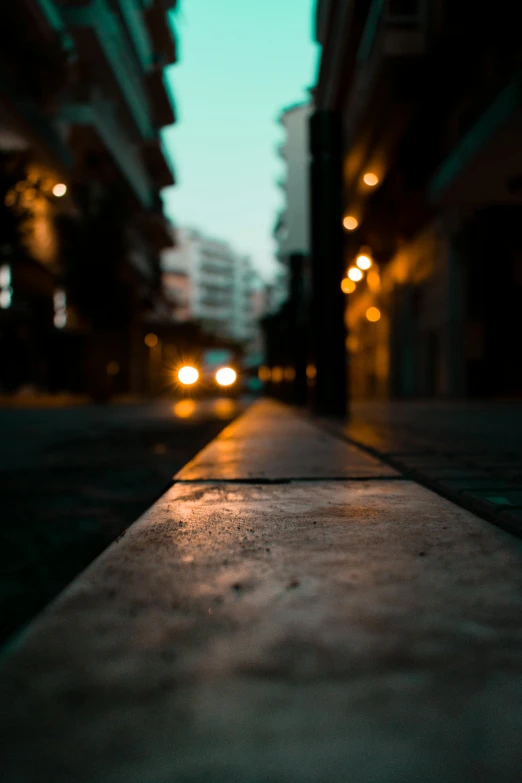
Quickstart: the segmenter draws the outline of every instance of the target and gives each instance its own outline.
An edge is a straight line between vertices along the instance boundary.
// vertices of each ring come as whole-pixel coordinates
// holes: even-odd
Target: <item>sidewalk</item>
[[[83,406],[94,404],[91,398],[87,395],[67,393],[57,393],[53,394],[44,392],[36,392],[30,391],[10,394],[0,394],[0,409],[48,409]],[[142,402],[148,398],[142,395],[122,394],[113,396],[108,403],[112,405],[135,404]]]
[[[357,402],[352,405],[350,424],[344,426],[323,422],[326,428],[339,434],[398,469],[405,475],[421,483],[522,538],[522,403],[478,402],[405,402]]]
[[[86,405],[91,403],[90,397],[83,395],[78,395],[66,393],[60,394],[55,394],[32,392],[20,392],[22,393],[4,394],[0,394],[0,409],[40,409],[70,407]]]
[[[179,473],[175,485],[59,597],[9,652],[0,671],[0,765],[3,783],[179,783],[476,783],[514,783],[522,766],[522,612],[522,547],[517,539],[404,477],[394,469],[320,429],[280,404],[257,402]]]

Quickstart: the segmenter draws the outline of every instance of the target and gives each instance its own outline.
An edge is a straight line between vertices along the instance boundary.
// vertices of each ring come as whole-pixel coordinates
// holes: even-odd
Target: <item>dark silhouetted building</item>
[[[503,1],[491,8],[465,0],[317,0],[316,36],[323,49],[314,97],[318,109],[339,116],[342,127],[345,246],[347,321],[352,395],[360,397],[420,397],[512,395],[522,394],[522,364],[518,339],[522,304],[522,168],[520,83],[522,52],[515,7]],[[357,281],[357,256],[365,253],[373,263]]]
[[[176,62],[176,42],[170,12],[177,3],[172,0],[21,0],[3,6],[0,36],[0,275],[3,284],[0,293],[0,387],[6,392],[29,386],[44,390],[88,391],[99,400],[116,391],[140,391],[144,388],[147,364],[143,320],[151,311],[163,309],[159,255],[173,241],[162,212],[159,190],[173,183],[173,175],[159,135],[160,128],[176,121],[164,67]]]

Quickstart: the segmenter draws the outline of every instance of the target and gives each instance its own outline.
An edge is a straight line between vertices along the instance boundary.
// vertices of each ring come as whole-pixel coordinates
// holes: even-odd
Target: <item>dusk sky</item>
[[[312,41],[312,12],[316,0],[265,0],[261,3],[250,0],[181,0],[180,9],[173,17],[178,35],[180,62],[168,70],[176,101],[178,122],[163,132],[163,139],[174,161],[177,185],[164,191],[165,212],[177,226],[192,226],[218,238],[230,241],[236,249],[251,256],[257,267],[266,278],[273,267],[274,246],[271,229],[283,197],[275,182],[285,166],[276,153],[276,145],[283,139],[283,129],[276,120],[285,106],[308,99],[307,88],[314,84],[318,48]]]

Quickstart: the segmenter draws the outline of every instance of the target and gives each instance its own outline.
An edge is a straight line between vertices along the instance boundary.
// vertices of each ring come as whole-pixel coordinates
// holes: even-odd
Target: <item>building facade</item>
[[[286,378],[284,386],[270,382],[267,388],[270,393],[299,404],[303,402],[306,389],[305,381],[307,328],[306,290],[309,286],[310,216],[309,121],[313,109],[312,100],[290,105],[280,113],[279,121],[284,129],[284,141],[277,147],[284,164],[284,173],[278,182],[283,195],[283,205],[277,216],[273,232],[276,248],[275,256],[278,267],[266,292],[267,305],[266,314],[262,321],[265,365],[263,369],[265,381],[282,376]],[[285,376],[281,367],[288,368]]]
[[[272,299],[274,299],[273,310],[277,311],[288,297],[290,286],[290,256],[294,254],[308,257],[310,240],[309,235],[309,136],[308,127],[312,106],[310,101],[292,105],[282,111],[278,120],[284,129],[284,140],[278,147],[278,153],[284,162],[284,173],[278,182],[283,195],[283,205],[277,216],[273,232],[276,248],[276,259],[280,266],[274,278]]]
[[[8,392],[29,384],[38,389],[88,391],[101,399],[113,391],[141,391],[144,361],[142,329],[143,314],[161,305],[160,250],[172,241],[162,211],[159,190],[175,181],[159,135],[160,128],[175,121],[173,103],[163,69],[177,60],[175,35],[169,12],[177,5],[173,0],[23,0],[3,7],[0,31],[0,196],[0,263],[3,279],[10,281],[0,302],[0,346],[4,359],[0,368],[0,387]]]
[[[256,337],[256,323],[254,303],[254,293],[257,287],[257,276],[251,265],[249,258],[236,252],[227,242],[211,238],[194,229],[180,228],[177,232],[177,244],[175,248],[165,249],[162,254],[163,283],[168,296],[174,303],[174,318],[180,321],[193,320],[199,322],[207,333],[246,345]]]
[[[367,255],[373,265],[362,271],[361,280],[345,280],[347,337],[352,395],[363,397],[439,397],[520,395],[522,391],[522,357],[511,337],[519,333],[518,314],[522,305],[522,236],[519,229],[522,216],[521,154],[518,134],[522,117],[519,91],[522,47],[516,33],[515,9],[502,1],[493,14],[467,0],[380,0],[346,3],[335,0],[318,0],[315,33],[322,50],[315,98],[318,109],[338,116],[342,134],[342,151],[339,163],[343,173],[345,242],[345,268],[351,276],[359,255]]]

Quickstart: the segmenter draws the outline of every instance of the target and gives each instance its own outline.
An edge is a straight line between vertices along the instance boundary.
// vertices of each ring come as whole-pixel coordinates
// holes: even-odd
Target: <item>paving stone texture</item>
[[[346,437],[349,442],[359,445],[406,475],[480,515],[513,534],[522,537],[521,513],[522,509],[522,404],[515,402],[423,402],[409,401],[397,402],[384,401],[380,402],[356,402],[352,404],[349,424],[324,422],[323,427]]]
[[[369,478],[398,476],[397,471],[361,451],[323,432],[303,418],[289,414],[289,409],[276,403],[266,401],[256,407],[255,415],[242,418],[233,423],[223,432],[221,437],[213,441],[191,462],[178,473],[177,478],[183,480],[251,480],[255,478],[265,480],[290,480],[294,478],[318,480],[329,478]]]
[[[522,768],[522,544],[512,536],[414,482],[396,477],[360,477],[369,467],[364,456],[357,467],[355,451],[334,436],[325,437],[337,455],[319,481],[310,482],[310,449],[315,448],[317,433],[286,408],[260,402],[217,439],[236,443],[244,454],[249,440],[274,431],[274,476],[294,439],[290,483],[256,483],[256,461],[250,461],[251,483],[245,483],[242,468],[233,474],[228,449],[208,448],[188,468],[183,478],[68,588],[9,651],[0,670],[1,783],[29,780],[39,783],[341,783],[458,783],[469,782],[514,783]],[[268,459],[260,455],[262,479],[269,473]],[[306,482],[298,480],[300,454]]]

